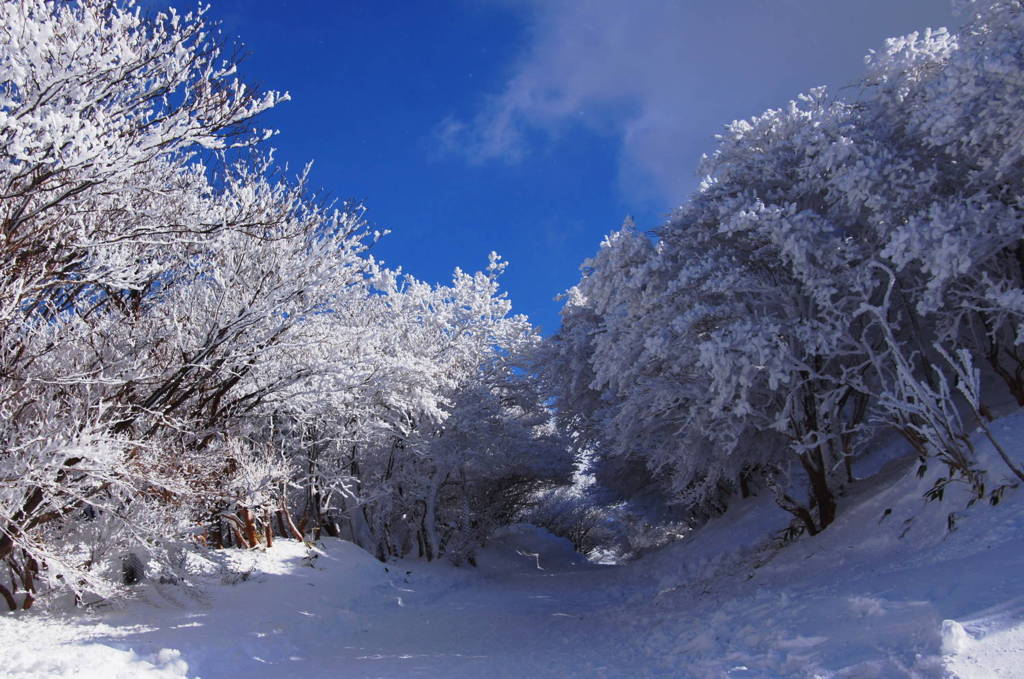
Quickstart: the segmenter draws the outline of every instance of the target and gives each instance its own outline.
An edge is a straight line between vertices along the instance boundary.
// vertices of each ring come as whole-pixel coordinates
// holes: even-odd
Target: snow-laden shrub
[[[522,512],[519,520],[545,529],[555,535],[568,539],[576,551],[595,561],[615,563],[637,558],[683,537],[689,530],[686,523],[673,520],[661,513],[631,502],[614,502],[602,501],[595,487],[561,486],[536,495],[531,506]]]

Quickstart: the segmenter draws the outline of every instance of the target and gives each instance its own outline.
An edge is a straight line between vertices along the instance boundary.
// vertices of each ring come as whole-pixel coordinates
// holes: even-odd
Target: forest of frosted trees
[[[171,578],[183,551],[197,546],[257,546],[280,536],[314,538],[322,532],[352,540],[381,558],[400,556],[467,558],[494,525],[509,521],[540,487],[566,481],[572,468],[533,376],[516,365],[540,340],[525,318],[513,316],[497,282],[505,264],[495,255],[482,273],[455,272],[449,285],[429,285],[378,264],[369,252],[377,235],[366,230],[360,206],[323,204],[299,178],[283,177],[266,145],[270,134],[251,127],[252,118],[283,99],[277,92],[256,93],[235,79],[235,65],[216,47],[200,14],[161,14],[150,20],[122,1],[38,2],[0,3],[0,168],[2,232],[0,270],[0,564],[0,593],[10,608],[27,608],[41,591],[109,596],[127,579],[126,554]]]
[[[948,469],[931,493],[940,498],[946,482],[967,482],[978,496],[997,501],[1002,489],[986,486],[985,470],[976,468],[968,433],[985,425],[995,405],[1024,405],[1024,203],[1024,118],[1024,14],[1017,0],[968,3],[969,21],[955,34],[942,30],[888,40],[884,50],[870,55],[858,92],[845,99],[814,89],[782,108],[727,126],[713,155],[703,160],[701,188],[650,240],[627,221],[585,265],[582,279],[566,296],[561,329],[551,342],[547,367],[560,421],[578,453],[592,455],[597,481],[623,498],[643,496],[701,514],[723,510],[731,497],[767,488],[794,518],[793,530],[816,534],[836,519],[836,495],[855,475],[857,457],[884,431],[900,432],[926,464],[942,464]],[[1003,454],[1018,480],[1024,474]]]
[[[629,223],[606,239],[565,298],[561,330],[545,341],[498,288],[504,262],[496,255],[476,274],[456,270],[449,285],[424,284],[372,256],[378,234],[366,225],[361,205],[323,202],[306,183],[277,166],[258,116],[288,96],[246,87],[200,12],[147,15],[123,0],[0,2],[0,535],[0,595],[9,609],[29,608],[39,596],[111,597],[145,571],[173,581],[188,550],[270,545],[276,537],[314,540],[322,534],[349,539],[379,558],[416,557],[468,562],[496,527],[530,517],[582,542],[593,524],[631,502],[663,520],[699,522],[746,494],[767,491],[793,516],[792,534],[816,535],[835,520],[842,487],[856,478],[858,457],[887,432],[903,435],[925,466],[946,468],[930,495],[940,499],[947,483],[967,483],[978,499],[997,503],[1002,492],[976,463],[969,434],[999,410],[1024,405],[1024,48],[1024,5],[1018,0],[966,2],[964,27],[896,38],[870,57],[863,81],[843,99],[819,88],[750,120],[732,123],[701,167],[702,187],[652,235]],[[593,487],[567,491],[577,470]],[[1005,470],[1024,481],[1024,472],[1004,453]]]

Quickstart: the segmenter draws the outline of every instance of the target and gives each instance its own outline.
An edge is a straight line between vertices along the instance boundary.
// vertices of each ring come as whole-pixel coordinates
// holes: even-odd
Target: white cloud
[[[694,174],[700,154],[713,148],[713,136],[726,122],[756,114],[770,106],[780,106],[800,92],[820,84],[845,84],[859,76],[861,56],[885,37],[928,25],[949,23],[950,12],[943,0],[612,0],[524,0],[522,7],[529,21],[529,44],[507,83],[474,114],[445,119],[438,131],[441,144],[475,162],[520,160],[532,152],[539,136],[557,137],[569,125],[583,125],[618,139],[620,187],[631,200],[654,200],[666,206],[679,202],[695,184]]]

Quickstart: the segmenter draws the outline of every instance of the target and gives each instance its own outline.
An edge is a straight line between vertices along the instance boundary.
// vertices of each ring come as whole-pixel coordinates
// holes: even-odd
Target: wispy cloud
[[[582,125],[618,139],[620,187],[627,195],[670,203],[680,201],[695,183],[694,173],[700,154],[713,148],[713,135],[726,123],[784,103],[805,89],[827,83],[844,84],[859,76],[861,56],[887,36],[934,23],[948,23],[949,11],[944,0],[734,0],[524,0],[521,5],[531,27],[528,46],[505,86],[473,112],[442,121],[436,133],[442,146],[474,163],[520,160],[529,154],[538,137],[556,137],[568,125]]]

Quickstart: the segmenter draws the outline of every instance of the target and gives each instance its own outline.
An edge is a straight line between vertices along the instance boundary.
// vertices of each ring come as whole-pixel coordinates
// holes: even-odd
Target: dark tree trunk
[[[817,509],[817,524],[815,533],[824,529],[834,521],[837,508],[834,495],[828,483],[826,466],[820,448],[800,455],[800,461],[809,478],[812,502]]]
[[[247,547],[254,547],[259,544],[259,540],[252,512],[250,510],[243,508],[238,513],[242,521],[242,528],[244,539]]]
[[[1024,362],[1020,361],[1010,350],[1005,352],[1013,358],[1017,367],[1012,371],[1002,364],[999,357],[999,344],[993,344],[991,349],[987,356],[988,361],[994,371],[1003,381],[1019,406],[1024,407]]]
[[[741,498],[745,499],[751,497],[753,493],[750,486],[750,480],[754,473],[751,467],[746,467],[740,472],[739,479],[739,483]]]
[[[42,490],[36,486],[28,494],[20,509],[13,515],[7,527],[0,536],[0,562],[7,560],[14,550],[14,535],[21,534],[23,528],[22,524],[37,510],[44,498]]]
[[[15,611],[19,608],[17,602],[13,595],[4,585],[0,584],[0,596],[2,596],[6,603],[10,611]]]
[[[287,530],[285,534],[289,534],[297,541],[302,542],[304,539],[303,533],[301,529],[295,525],[289,511],[286,503],[284,503],[279,513],[282,519],[282,523],[286,526]]]

